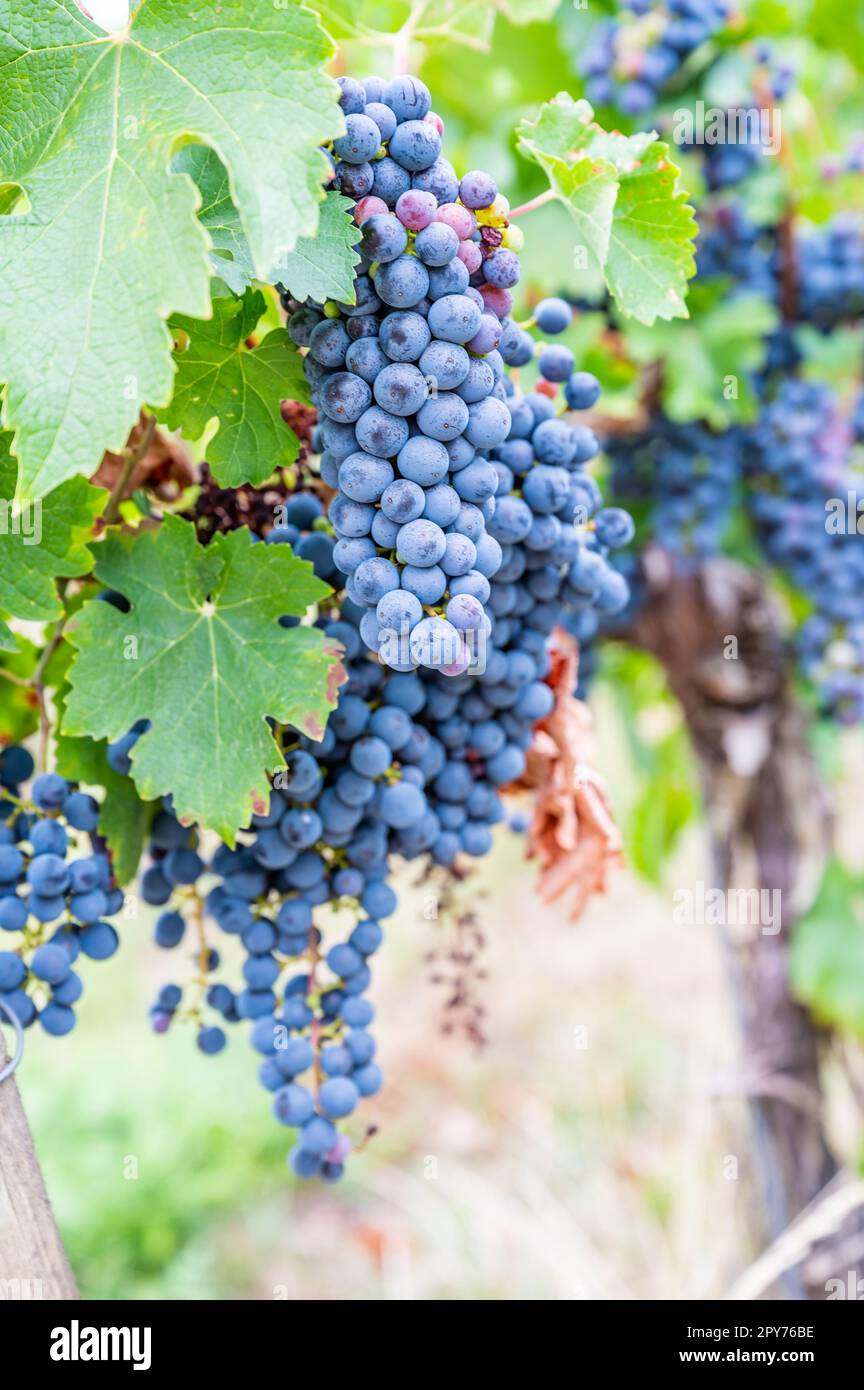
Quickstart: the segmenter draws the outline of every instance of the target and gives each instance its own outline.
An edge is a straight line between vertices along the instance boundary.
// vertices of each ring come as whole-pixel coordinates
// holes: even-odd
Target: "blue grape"
[[[391,363],[379,373],[373,389],[377,403],[391,413],[402,417],[417,414],[426,399],[427,393],[426,381],[421,372],[409,362]]]
[[[374,277],[375,288],[381,300],[386,304],[399,309],[411,308],[424,298],[429,287],[429,271],[415,256],[402,254],[380,266]]]
[[[436,338],[462,345],[475,336],[480,326],[482,315],[480,308],[464,294],[454,293],[446,293],[432,304],[428,315],[429,328]]]
[[[357,112],[346,115],[346,133],[334,140],[334,151],[338,158],[349,164],[363,164],[372,159],[381,145],[381,132],[375,121],[368,116]]]
[[[446,537],[440,526],[428,520],[419,519],[405,524],[399,530],[397,541],[397,552],[400,560],[411,566],[424,568],[436,565],[445,553],[446,547]]]
[[[600,385],[596,378],[588,372],[574,372],[567,379],[564,390],[565,398],[570,409],[577,410],[590,409],[598,400],[600,393]]]
[[[443,442],[452,440],[465,431],[469,421],[469,407],[460,397],[452,393],[442,392],[426,400],[417,413],[417,422],[423,434],[436,441]]]
[[[386,86],[381,99],[392,109],[398,121],[421,121],[431,109],[431,96],[427,86],[418,78],[406,75],[394,78]]]
[[[370,260],[383,263],[394,262],[404,254],[408,240],[407,230],[393,213],[376,214],[364,221],[362,228],[362,242],[363,250]]]
[[[397,311],[387,315],[381,322],[379,331],[380,345],[387,357],[396,362],[415,362],[421,357],[431,340],[431,331],[425,318],[413,311]],[[387,365],[386,358],[382,367]]]
[[[409,439],[409,426],[404,419],[383,409],[378,405],[374,405],[364,412],[356,423],[356,442],[369,454],[390,459],[399,453]]]
[[[378,501],[385,488],[393,481],[394,475],[392,466],[381,458],[361,452],[349,456],[339,467],[339,485],[343,493],[353,501],[361,503],[370,503]]]
[[[419,173],[433,167],[440,156],[441,144],[441,137],[433,125],[422,120],[402,120],[389,143],[389,155],[405,169],[413,173]]]

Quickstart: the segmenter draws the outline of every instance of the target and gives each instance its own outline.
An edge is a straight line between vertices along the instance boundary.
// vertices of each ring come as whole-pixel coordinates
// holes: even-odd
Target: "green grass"
[[[223,1056],[209,1059],[198,1052],[189,1028],[178,1028],[176,1036],[157,1037],[148,1031],[145,1008],[154,986],[144,976],[144,965],[155,965],[144,926],[128,927],[121,954],[106,965],[87,962],[87,992],[75,1033],[60,1043],[37,1032],[29,1033],[21,1087],[54,1208],[85,1298],[224,1297],[228,1293],[215,1268],[202,1275],[189,1260],[206,1231],[233,1216],[244,1203],[258,1202],[291,1184],[284,1162],[290,1135],[273,1122],[266,1095],[255,1080],[256,1058],[238,1031]]]

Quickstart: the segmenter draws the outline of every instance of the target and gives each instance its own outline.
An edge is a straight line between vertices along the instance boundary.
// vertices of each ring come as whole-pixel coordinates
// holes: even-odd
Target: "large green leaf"
[[[695,274],[694,243],[698,228],[686,194],[678,189],[679,169],[669,158],[667,144],[658,141],[646,146],[634,163],[620,170],[620,186],[615,205],[605,275],[610,291],[624,313],[645,323],[688,316],[685,301],[687,280]]]
[[[362,236],[351,216],[352,202],[334,190],[329,192],[321,206],[318,227],[314,236],[299,238],[293,251],[285,251],[266,277],[269,281],[280,280],[299,301],[312,297],[321,302],[331,298],[344,302],[354,303],[354,271],[361,258],[353,250]],[[190,145],[179,151],[172,168],[188,173],[198,186],[202,201],[199,217],[213,241],[212,269],[239,295],[255,276],[252,260],[237,210],[232,201],[227,173],[215,152],[206,147]]]
[[[254,268],[248,243],[243,232],[239,214],[232,200],[228,173],[215,151],[206,146],[191,144],[180,149],[172,163],[174,173],[187,173],[197,185],[201,199],[198,218],[209,234],[212,243],[211,266],[215,275],[221,277],[234,293],[241,295],[254,279]]]
[[[283,327],[271,331],[256,348],[246,348],[246,341],[268,307],[260,291],[248,288],[242,296],[218,297],[213,300],[213,317],[207,321],[178,315],[169,321],[175,333],[180,329],[189,339],[176,354],[177,370],[174,393],[169,407],[156,413],[173,429],[178,428],[189,438],[198,439],[213,418],[218,418],[219,428],[207,448],[207,458],[218,481],[225,487],[263,483],[277,467],[289,465],[297,457],[299,442],[280,414],[281,399],[309,400],[301,356]]]
[[[147,0],[136,7],[127,30],[107,36],[80,13],[71,0],[0,0],[0,81],[4,94],[0,141],[1,176],[27,193],[28,210],[0,218],[0,380],[6,380],[5,421],[15,432],[22,495],[39,498],[68,477],[93,472],[104,450],[122,448],[143,402],[167,405],[174,380],[166,318],[172,311],[200,317],[209,314],[208,239],[196,215],[198,196],[190,178],[169,172],[172,148],[190,139],[213,146],[227,169],[256,272],[262,276],[303,236],[316,231],[326,161],[318,146],[344,128],[335,83],[320,71],[332,48],[313,15],[294,0],[222,0],[217,8],[193,10],[179,0]]]
[[[322,207],[318,230],[314,238],[300,238],[292,252],[286,254],[273,272],[296,300],[304,301],[309,298],[322,302],[331,299],[353,304],[356,300],[354,274],[361,257],[352,249],[360,242],[361,233],[350,214],[353,204],[349,199],[334,191],[329,193]]]
[[[591,138],[593,114],[590,104],[583,100],[575,101],[563,93],[543,106],[536,122],[523,121],[517,129],[518,150],[540,165],[547,177],[551,188],[567,208],[596,264],[602,270],[607,260],[614,208],[618,192],[618,172],[610,160],[590,158],[587,148]]]
[[[102,508],[106,494],[78,477],[60,486],[43,499],[25,504],[18,510],[15,505],[17,464],[10,452],[12,435],[8,432],[0,432],[0,612],[25,620],[49,621],[61,615],[55,580],[59,577],[73,577],[87,573],[93,565],[92,556],[87,547],[95,518]],[[6,624],[0,618],[0,648],[11,649],[15,642]]]
[[[192,525],[169,515],[158,529],[132,538],[109,537],[101,548],[96,573],[105,584],[125,595],[132,606],[127,615],[98,600],[87,602],[72,624],[69,639],[78,650],[70,671],[64,730],[67,734],[116,739],[140,719],[151,719],[153,727],[138,740],[132,755],[132,775],[142,796],[149,800],[171,792],[178,816],[213,828],[228,842],[269,794],[268,775],[285,765],[266,718],[293,725],[313,738],[321,738],[328,711],[334,707],[340,675],[338,648],[310,626],[281,627],[277,619],[284,614],[299,616],[329,592],[309,564],[294,557],[287,546],[255,545],[246,528],[216,537],[206,549],[198,544]]]
[[[811,908],[793,926],[790,959],[791,978],[794,991],[821,1021],[864,1036],[864,880],[854,877],[836,860],[827,867],[817,898]]]
[[[567,209],[594,264],[603,272],[607,286],[623,314],[645,323],[686,316],[686,281],[696,272],[693,248],[697,227],[684,193],[678,190],[679,169],[669,158],[668,146],[647,132],[630,136],[604,132],[594,121],[590,104],[562,93],[544,105],[535,122],[523,121],[517,129],[518,149],[541,166],[548,178],[551,190]]]

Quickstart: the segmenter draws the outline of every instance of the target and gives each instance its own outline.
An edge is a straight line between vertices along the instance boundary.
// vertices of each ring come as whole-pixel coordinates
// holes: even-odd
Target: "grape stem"
[[[31,675],[24,678],[4,668],[0,668],[0,675],[18,687],[34,692],[39,718],[39,741],[38,764],[40,772],[45,772],[47,765],[47,752],[51,729],[51,720],[47,703],[44,675],[50,661],[63,639],[66,620],[65,615],[58,623],[50,639],[41,653],[38,661]],[[62,600],[65,593],[66,580],[59,587],[59,595]]]
[[[428,7],[428,0],[423,0],[413,7],[405,23],[393,36],[392,43],[392,74],[394,78],[406,74],[409,68],[411,46],[418,25]]]
[[[197,1000],[189,1012],[190,1017],[200,1016],[205,998],[208,984],[209,952],[204,916],[203,902],[197,890],[193,889],[189,895],[190,911],[193,927],[197,940],[197,964],[198,974],[193,982],[197,989]]]
[[[543,206],[556,199],[557,195],[555,191],[550,188],[528,201],[511,210],[508,215],[508,221],[512,221],[516,218],[527,214],[538,208]]]
[[[152,442],[156,424],[155,417],[142,410],[140,422],[141,430],[138,440],[134,446],[127,445],[121,455],[123,461],[118,476],[110,493],[103,517],[103,521],[107,526],[118,521],[120,506],[124,499],[127,487],[136,467],[146,455]]]

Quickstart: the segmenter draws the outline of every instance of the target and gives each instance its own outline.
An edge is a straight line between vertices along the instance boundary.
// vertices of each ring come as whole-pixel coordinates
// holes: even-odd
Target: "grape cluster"
[[[384,939],[380,920],[395,911],[396,896],[386,880],[390,852],[413,858],[430,846],[429,829],[437,833],[424,788],[438,777],[445,764],[445,751],[408,715],[404,691],[387,681],[386,668],[365,654],[355,624],[325,617],[320,624],[345,646],[349,679],[319,745],[303,737],[287,750],[287,770],[276,777],[269,805],[256,815],[236,847],[219,846],[208,865],[197,853],[198,832],[182,827],[168,808],[159,813],[153,828],[150,866],[142,877],[142,897],[162,909],[155,928],[157,945],[174,949],[186,938],[190,916],[196,924],[198,977],[191,982],[192,1000],[184,1002],[184,989],[174,983],[162,987],[151,1011],[152,1026],[163,1033],[178,1016],[195,1020],[200,1050],[213,1055],[226,1045],[224,1028],[206,1019],[208,1011],[228,1023],[250,1019],[252,1045],[262,1056],[260,1083],[272,1093],[275,1118],[300,1131],[289,1161],[298,1177],[339,1178],[350,1143],[333,1124],[352,1113],[361,1098],[375,1094],[382,1082],[368,1025],[375,1015],[364,995],[372,978],[368,962]],[[202,908],[223,933],[237,937],[244,951],[243,988],[237,992],[209,978],[221,961],[206,941]],[[352,925],[337,942],[324,945],[312,911],[325,906],[350,918]]]
[[[693,52],[725,26],[732,6],[724,0],[667,0],[662,6],[654,0],[625,0],[616,17],[601,21],[596,27],[582,59],[581,69],[587,80],[586,89],[589,100],[596,106],[614,105],[626,115],[636,117],[643,115],[654,105],[660,93],[675,77]]]
[[[730,295],[760,293],[782,308],[794,310],[794,319],[781,324],[767,339],[767,372],[787,371],[798,365],[802,355],[793,335],[796,323],[810,323],[825,334],[864,315],[864,222],[855,214],[839,214],[822,227],[798,231],[791,242],[792,266],[787,265],[785,248],[774,227],[754,225],[740,204],[723,202],[710,209],[702,219],[697,248],[698,273],[702,279],[722,279]],[[791,285],[792,305],[783,303],[785,284]]]
[[[247,1021],[276,1118],[298,1132],[289,1160],[296,1176],[338,1179],[353,1143],[340,1124],[382,1085],[372,1035],[371,962],[398,901],[388,881],[393,856],[448,868],[492,849],[492,828],[505,817],[501,789],[521,777],[535,728],[552,710],[547,639],[565,613],[587,619],[620,610],[629,593],[609,554],[632,539],[633,521],[619,508],[606,508],[586,465],[599,451],[592,429],[573,417],[595,406],[600,386],[561,344],[536,345],[528,327],[556,336],[570,326],[573,310],[560,299],[543,300],[521,327],[510,319],[520,237],[491,178],[475,171],[460,180],[440,153],[442,128],[423,84],[410,77],[390,82],[340,80],[347,131],[332,147],[334,182],[352,200],[363,236],[355,304],[296,304],[283,292],[291,336],[301,349],[319,421],[311,436],[323,484],[336,492],[327,517],[318,493],[301,489],[280,500],[272,525],[255,496],[247,499],[258,540],[291,544],[336,590],[315,621],[344,650],[347,679],[320,743],[276,728],[288,765],[234,847],[221,845],[207,858],[197,828],[180,825],[168,800],[154,821],[141,896],[159,909],[156,944],[173,951],[192,937],[193,978],[161,987],[150,1012],[157,1033],[190,1021],[202,1052],[215,1055],[227,1045],[226,1025]],[[243,986],[237,991],[218,978],[223,955],[209,940],[214,926],[241,946]],[[528,365],[536,355],[541,376],[533,392],[519,395],[506,369]],[[138,727],[110,755],[123,771]],[[408,640],[393,648],[385,630]]]
[[[334,558],[335,538],[330,534],[324,505],[316,494],[310,491],[301,491],[285,498],[274,509],[275,521],[264,538],[267,544],[289,544],[297,556],[311,563],[317,577],[326,583],[335,584],[340,577]],[[294,624],[288,619],[284,619],[286,627]]]
[[[738,203],[724,202],[711,207],[700,220],[700,229],[696,245],[697,273],[701,280],[722,279],[730,296],[755,293],[775,301],[778,293],[776,234],[773,229],[756,225]]]
[[[864,438],[864,407],[849,418],[829,386],[787,377],[776,382],[765,378],[766,396],[754,425],[715,433],[702,421],[679,424],[657,416],[648,431],[607,441],[613,495],[635,508],[641,531],[687,561],[697,564],[721,549],[735,506],[743,499],[756,540],[768,563],[784,575],[811,607],[795,636],[800,669],[817,693],[822,710],[844,723],[857,723],[864,719],[864,627],[859,620],[859,596],[864,579],[864,554],[855,509],[848,504],[849,495],[856,499],[861,464],[854,446]]]
[[[606,440],[605,451],[612,468],[610,480],[612,494],[633,509],[663,546],[679,556],[698,562],[720,550],[740,493],[741,461],[740,437],[734,429],[716,433],[703,421],[680,423],[661,415],[654,417],[648,429],[632,434],[624,434]]]
[[[797,312],[801,319],[812,323],[823,332],[830,332],[840,324],[864,316],[864,226],[860,217],[850,214],[836,216],[825,227],[813,230],[798,237],[795,246],[795,268],[798,296]],[[782,274],[782,257],[778,269]]]
[[[703,151],[703,168],[708,188],[713,192],[731,188],[741,183],[758,168],[762,153],[762,148],[758,141],[748,139],[721,142],[705,145]]]
[[[749,66],[746,134],[739,134],[738,112],[730,111],[726,142],[693,145],[713,197],[701,212],[697,256],[699,280],[721,282],[724,296],[762,295],[778,309],[778,325],[765,336],[763,365],[750,379],[759,410],[755,424],[717,432],[702,420],[679,424],[657,411],[645,429],[604,440],[613,497],[636,512],[640,532],[695,566],[722,548],[739,501],[765,559],[789,580],[810,610],[796,634],[800,668],[812,683],[823,709],[846,723],[864,719],[864,630],[854,616],[864,563],[854,515],[838,530],[831,518],[832,499],[845,506],[848,492],[855,496],[862,419],[849,417],[830,388],[795,378],[803,359],[802,323],[827,333],[864,314],[864,234],[860,217],[846,213],[815,229],[753,222],[737,189],[761,164],[763,128],[755,129],[753,116],[786,97],[796,77],[770,44],[753,44],[743,54]],[[638,5],[644,17],[628,30],[616,19],[601,27],[587,60],[594,100],[617,103],[628,114],[638,114],[652,103],[662,83],[639,83],[639,55],[650,48],[665,22],[655,4]],[[566,621],[581,643],[580,677],[592,666],[592,638],[610,623],[603,615],[574,613]],[[860,167],[860,150],[856,146],[843,167]],[[634,579],[634,602],[640,601],[638,571]],[[664,60],[670,73],[676,68],[669,53]],[[635,75],[637,89],[622,86]],[[629,43],[637,57],[626,58]]]
[[[781,137],[773,106],[787,95],[796,81],[795,69],[778,59],[771,45],[757,43],[749,49],[750,71],[738,101],[730,104],[725,114],[722,139],[709,138],[714,132],[709,128],[696,146],[702,162],[703,174],[709,190],[713,192],[738,186],[759,168],[766,152],[777,155],[779,150],[774,142]]]
[[[362,232],[355,304],[307,304],[291,314],[288,332],[305,351],[305,369],[320,416],[321,478],[337,491],[328,515],[337,538],[332,558],[345,577],[348,597],[365,609],[360,631],[367,646],[397,671],[423,666],[453,675],[468,669],[489,629],[480,595],[500,563],[500,548],[488,531],[497,479],[487,454],[506,439],[511,424],[504,383],[505,364],[532,357],[533,340],[509,319],[522,232],[508,224],[508,205],[489,176],[476,170],[459,178],[441,152],[443,123],[431,110],[429,90],[415,77],[391,81],[340,79],[347,132],[333,144],[334,185],[355,201],[355,218]]]
[[[751,510],[765,554],[810,601],[813,610],[803,623],[796,637],[801,668],[817,689],[823,709],[844,723],[858,723],[864,716],[864,628],[860,620],[860,595],[864,581],[864,548],[857,530],[857,511],[847,512],[848,493],[857,494],[852,435],[855,425],[840,410],[831,389],[819,383],[788,379],[764,407],[757,423],[745,436],[745,470]]]
[[[33,778],[34,762],[25,747],[9,746],[0,751],[0,931],[8,933],[8,945],[0,951],[0,1002],[27,1028],[38,1019],[45,1032],[56,1037],[67,1034],[76,1024],[75,1006],[83,992],[81,977],[73,968],[80,955],[99,961],[111,957],[118,947],[118,934],[107,918],[119,912],[124,896],[114,880],[109,857],[96,833],[99,815],[98,802],[56,773],[42,773]]]
[[[221,845],[207,864],[199,854],[197,830],[181,826],[167,805],[153,824],[150,865],[141,879],[144,900],[162,909],[154,929],[159,946],[178,948],[194,923],[196,974],[187,986],[165,984],[151,1007],[151,1025],[161,1033],[183,1018],[194,1021],[199,1049],[213,1055],[226,1045],[225,1023],[250,1020],[252,1045],[263,1057],[258,1070],[279,1121],[299,1131],[288,1161],[297,1176],[338,1179],[352,1142],[338,1125],[382,1085],[369,1026],[375,1015],[364,996],[371,980],[370,962],[398,900],[388,882],[393,855],[451,867],[460,854],[478,858],[492,849],[492,828],[505,817],[500,789],[521,776],[534,729],[552,710],[547,639],[565,608],[611,612],[627,600],[627,587],[606,561],[609,550],[630,541],[633,522],[619,509],[601,508],[599,489],[582,466],[598,447],[589,429],[555,417],[553,400],[540,390],[520,398],[507,381],[513,436],[490,452],[496,507],[489,524],[499,529],[502,564],[479,595],[490,614],[490,647],[483,671],[449,675],[425,666],[398,673],[370,652],[359,635],[366,610],[345,594],[316,620],[328,636],[344,645],[348,677],[320,744],[303,737],[286,743],[287,771],[276,776],[271,799],[232,849]],[[563,388],[574,409],[590,408],[600,391],[595,378],[576,372],[570,353],[546,348],[539,362],[549,392]],[[221,962],[204,929],[208,919],[242,945],[244,986],[238,992],[212,977]],[[538,306],[536,319],[562,332],[571,312],[557,300]],[[314,913],[338,914],[323,936]]]

